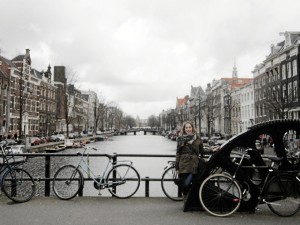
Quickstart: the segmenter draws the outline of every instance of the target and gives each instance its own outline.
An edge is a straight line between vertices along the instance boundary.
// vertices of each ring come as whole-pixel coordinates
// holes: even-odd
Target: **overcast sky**
[[[292,31],[300,31],[300,0],[294,0],[132,0],[0,0],[0,43],[1,55],[9,59],[24,53],[27,48],[31,50],[32,67],[40,71],[46,70],[49,64],[53,67],[61,65],[71,69],[78,76],[76,84],[81,90],[93,90],[102,95],[109,102],[113,101],[127,114],[134,117],[147,118],[152,114],[157,115],[163,110],[175,107],[177,97],[181,98],[190,94],[191,85],[204,87],[215,78],[231,77],[235,60],[239,77],[254,77],[251,72],[256,65],[262,62],[270,52],[270,45],[283,41],[285,36],[279,36],[279,32]]]

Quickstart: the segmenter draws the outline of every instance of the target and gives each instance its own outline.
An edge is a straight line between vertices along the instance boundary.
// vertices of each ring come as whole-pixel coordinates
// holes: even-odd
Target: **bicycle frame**
[[[79,157],[80,154],[80,159],[77,164],[76,169],[82,168],[79,170],[82,171],[90,178],[96,183],[97,187],[99,187],[99,195],[101,195],[100,192],[101,189],[108,188],[112,185],[107,182],[106,182],[108,174],[112,168],[116,166],[121,164],[125,164],[129,166],[128,169],[124,175],[125,178],[129,170],[132,166],[133,162],[129,160],[114,161],[114,159],[115,155],[111,155],[105,154],[108,158],[108,160],[102,173],[102,175],[95,175],[95,174],[91,169],[89,165],[84,158],[84,153],[85,153],[87,149],[86,147],[84,151],[81,155],[81,153],[77,153]],[[87,147],[96,150],[98,150],[97,149],[89,147]],[[120,182],[115,182],[118,183]]]
[[[280,162],[276,162],[271,159],[273,158],[269,158],[273,161],[272,162],[270,166],[258,166],[254,165],[250,166],[243,166],[242,163],[246,153],[243,153],[239,163],[237,163],[237,167],[234,174],[232,176],[239,184],[240,182],[236,179],[236,175],[238,171],[240,168],[245,169],[249,168],[254,170],[255,169],[263,169],[268,170],[265,177],[264,176],[264,181],[263,183],[259,185],[257,185],[261,187],[260,189],[258,205],[263,203],[272,204],[277,204],[275,203],[270,203],[266,201],[265,202],[264,196],[265,188],[268,182],[271,178],[270,177],[271,173],[273,173],[276,166],[279,166]],[[277,171],[274,175],[275,176],[282,173]],[[281,172],[285,174],[287,174],[289,173],[283,172]],[[297,176],[295,176],[298,180]],[[240,186],[242,186],[241,183]],[[248,189],[247,191],[249,191]]]

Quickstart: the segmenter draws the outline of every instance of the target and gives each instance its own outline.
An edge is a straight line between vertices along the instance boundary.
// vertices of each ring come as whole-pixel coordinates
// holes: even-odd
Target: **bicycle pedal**
[[[242,193],[242,200],[247,202],[248,201],[250,200],[251,196],[251,195],[245,188]]]

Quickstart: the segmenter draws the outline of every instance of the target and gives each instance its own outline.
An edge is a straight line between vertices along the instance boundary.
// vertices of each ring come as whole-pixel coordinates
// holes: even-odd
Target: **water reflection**
[[[152,178],[161,178],[164,168],[167,164],[167,160],[174,160],[175,156],[176,142],[158,135],[145,135],[137,133],[137,135],[129,134],[125,136],[115,136],[111,139],[107,141],[97,142],[89,144],[90,146],[98,149],[98,152],[88,148],[86,153],[93,154],[111,154],[115,153],[120,154],[140,154],[147,155],[152,154],[167,155],[171,155],[173,156],[168,158],[152,157],[118,157],[118,160],[128,159],[133,161],[133,165],[139,173],[141,178],[149,177]],[[30,158],[24,167],[35,177],[45,177],[45,157]],[[57,169],[64,165],[71,164],[76,165],[80,157],[51,157],[51,171],[50,175],[52,178]],[[105,157],[90,157],[90,165],[96,176],[99,175],[104,171],[104,167],[108,159]],[[155,181],[150,183],[150,196],[164,196],[159,182]],[[98,195],[98,190],[94,189],[92,182],[85,182],[84,191],[84,196],[94,196]],[[138,192],[134,196],[145,196],[145,183],[142,182]],[[83,149],[67,149],[60,153],[70,153],[83,152]],[[44,185],[41,181],[38,191],[39,195],[44,195]],[[109,195],[109,192],[106,190],[101,193],[104,195]],[[51,195],[54,195],[51,189]]]

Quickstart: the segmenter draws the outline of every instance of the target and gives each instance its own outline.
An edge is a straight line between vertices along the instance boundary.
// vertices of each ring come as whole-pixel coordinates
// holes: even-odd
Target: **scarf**
[[[177,139],[177,154],[181,149],[182,151],[182,148],[183,144],[187,143],[192,144],[195,139],[196,141],[197,136],[196,138],[196,134],[187,134],[185,135],[179,136]]]

